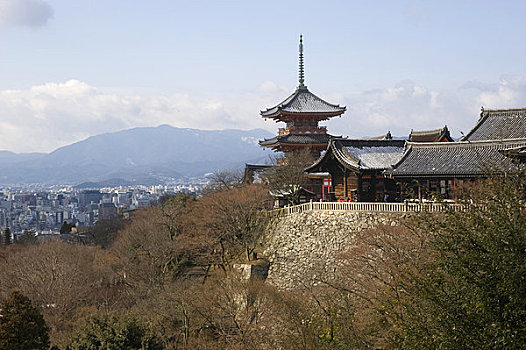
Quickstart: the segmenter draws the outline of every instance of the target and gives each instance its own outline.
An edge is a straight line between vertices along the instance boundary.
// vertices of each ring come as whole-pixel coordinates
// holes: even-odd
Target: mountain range
[[[145,127],[98,135],[60,148],[50,153],[15,153],[7,151],[0,151],[0,185],[45,184],[77,184],[89,181],[96,182],[103,181],[124,182],[146,184],[162,183],[170,180],[188,177],[201,177],[208,173],[220,170],[241,168],[246,163],[264,163],[269,161],[272,151],[261,149],[257,141],[264,138],[274,137],[271,133],[262,129],[246,130],[203,130],[173,127],[168,125],[162,125],[157,127]]]

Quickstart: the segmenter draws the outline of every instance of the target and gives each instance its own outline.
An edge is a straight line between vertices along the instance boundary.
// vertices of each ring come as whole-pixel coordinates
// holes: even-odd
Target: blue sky
[[[142,126],[169,125],[208,129],[235,128],[264,128],[274,132],[279,125],[259,117],[259,111],[277,104],[291,93],[297,84],[298,34],[304,34],[306,82],[311,91],[331,102],[346,105],[348,110],[342,118],[327,122],[330,133],[355,137],[383,134],[388,130],[397,135],[407,135],[411,129],[433,129],[447,124],[455,136],[468,131],[476,120],[482,104],[487,108],[525,107],[526,94],[524,44],[526,1],[216,1],[50,0],[0,0],[0,148],[17,152],[48,151],[95,134]]]

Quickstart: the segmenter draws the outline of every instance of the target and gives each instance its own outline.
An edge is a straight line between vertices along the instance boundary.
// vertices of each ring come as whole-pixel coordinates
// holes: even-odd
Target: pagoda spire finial
[[[303,52],[303,44],[302,35],[300,35],[299,52],[299,87],[305,87],[304,82],[304,71]]]

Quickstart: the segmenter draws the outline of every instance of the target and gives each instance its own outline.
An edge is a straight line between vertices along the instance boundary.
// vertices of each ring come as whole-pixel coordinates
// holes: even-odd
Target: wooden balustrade
[[[414,203],[410,202],[395,203],[373,202],[312,202],[271,210],[270,213],[273,216],[288,215],[294,213],[299,213],[307,211],[344,211],[367,212],[403,213],[408,212],[433,212],[456,211],[462,211],[467,209],[470,204],[457,204],[442,202]]]

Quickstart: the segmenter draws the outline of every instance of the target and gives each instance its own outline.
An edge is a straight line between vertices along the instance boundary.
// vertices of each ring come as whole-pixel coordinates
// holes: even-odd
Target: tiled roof
[[[403,155],[405,140],[334,140],[334,149],[337,156],[340,160],[355,169],[386,169],[397,163]]]
[[[332,153],[341,164],[350,169],[357,170],[383,170],[391,167],[398,162],[403,155],[404,150],[405,140],[383,140],[357,139],[333,138],[330,142],[327,150],[324,155],[315,163],[306,170],[309,171],[319,171],[319,167],[329,156]]]
[[[261,112],[261,116],[266,117],[270,117],[280,112],[297,113],[316,113],[334,115],[338,115],[344,113],[347,107],[341,107],[338,105],[330,104],[312,93],[304,86],[301,86],[296,89],[294,93],[278,105]]]
[[[389,130],[386,134],[372,137],[366,137],[363,139],[370,140],[391,140],[393,138]]]
[[[483,110],[477,123],[473,128],[461,141],[497,140],[504,139],[511,139],[526,138],[526,108],[521,108],[519,109]]]
[[[328,134],[290,134],[288,135],[283,135],[274,137],[270,139],[266,139],[259,141],[260,146],[273,146],[280,143],[283,144],[327,144],[332,136]]]
[[[412,130],[409,136],[409,141],[414,142],[439,142],[445,137],[448,141],[452,141],[449,130],[446,125],[442,128],[431,130],[426,130],[416,131]]]
[[[389,173],[396,177],[447,177],[478,176],[484,175],[489,171],[506,171],[513,168],[513,161],[499,152],[499,150],[516,147],[526,146],[526,139],[515,139],[517,140],[498,141],[448,142],[426,143],[414,143],[408,142],[406,151],[403,157],[394,167]]]

